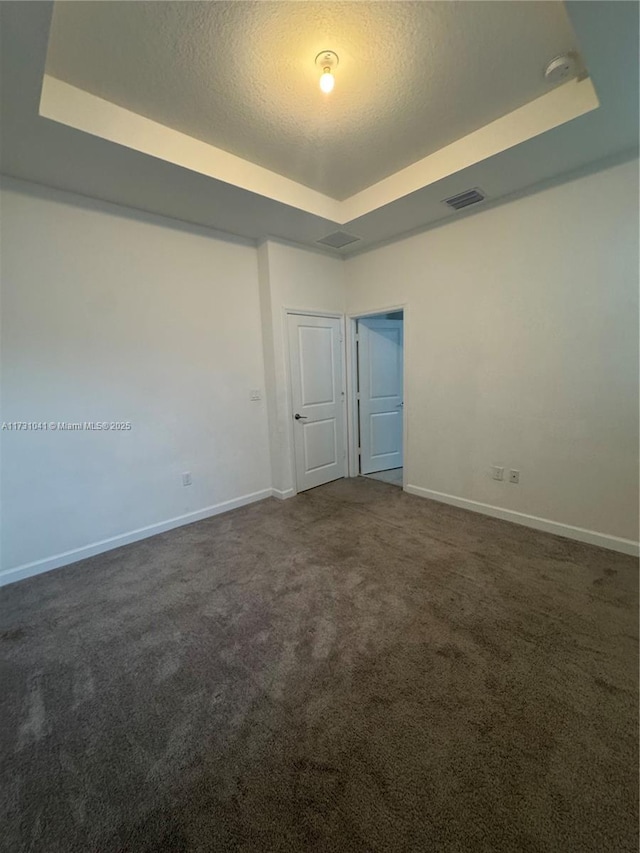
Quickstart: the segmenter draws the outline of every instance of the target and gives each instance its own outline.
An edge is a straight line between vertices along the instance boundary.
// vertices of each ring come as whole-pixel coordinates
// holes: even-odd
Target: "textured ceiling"
[[[437,178],[366,213],[338,220],[312,213],[184,167],[40,115],[40,105],[53,4],[44,0],[35,2],[0,2],[0,173],[21,180],[15,185],[24,193],[48,193],[46,186],[69,191],[68,204],[92,206],[106,201],[118,204],[118,215],[144,216],[154,214],[173,218],[173,227],[214,229],[258,241],[268,238],[282,239],[333,254],[346,256],[461,217],[481,215],[491,206],[554,182],[568,181],[572,175],[637,156],[639,119],[639,4],[593,0],[566,4],[599,99],[600,107],[485,157],[442,178]],[[487,192],[488,200],[457,214],[440,201],[477,185]],[[362,238],[338,252],[315,242],[339,229]]]
[[[55,4],[45,70],[51,75],[134,112],[223,149],[337,199],[343,199],[549,91],[542,74],[546,63],[555,55],[578,47],[563,2],[258,2],[64,2]],[[335,90],[329,97],[320,93],[314,56],[327,47],[340,54]]]

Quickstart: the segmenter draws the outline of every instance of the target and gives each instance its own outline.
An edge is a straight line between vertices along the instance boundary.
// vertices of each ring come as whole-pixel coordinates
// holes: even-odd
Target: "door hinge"
[[[359,401],[361,399],[360,394],[360,392],[357,392],[356,395],[356,400]]]
[[[361,454],[361,447],[358,447],[357,450],[358,455],[360,456]]]
[[[360,339],[359,334],[356,333],[355,337],[355,341],[356,343],[359,342]]]

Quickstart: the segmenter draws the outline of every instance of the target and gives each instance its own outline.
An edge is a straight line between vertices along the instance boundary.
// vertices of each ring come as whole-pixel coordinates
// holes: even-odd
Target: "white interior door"
[[[403,467],[403,320],[369,318],[358,321],[358,356],[360,445],[361,449],[360,466],[361,473],[366,474]]]
[[[346,465],[344,374],[342,351],[341,319],[304,315],[288,314],[288,321],[295,451],[297,491],[302,491],[345,476]]]

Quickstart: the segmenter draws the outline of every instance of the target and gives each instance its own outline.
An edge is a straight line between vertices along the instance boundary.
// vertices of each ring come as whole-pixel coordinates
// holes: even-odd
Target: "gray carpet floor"
[[[1,592],[2,618],[2,847],[5,851],[137,851],[384,851],[618,853],[637,850],[638,789],[637,768],[637,560],[407,495],[392,485],[362,478],[335,482],[284,502],[269,500],[176,530],[8,587]]]

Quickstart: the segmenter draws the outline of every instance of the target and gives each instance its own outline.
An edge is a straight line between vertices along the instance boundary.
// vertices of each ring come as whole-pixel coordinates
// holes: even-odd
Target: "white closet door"
[[[358,321],[359,410],[360,422],[361,473],[366,474],[403,467],[403,320],[369,318]]]

